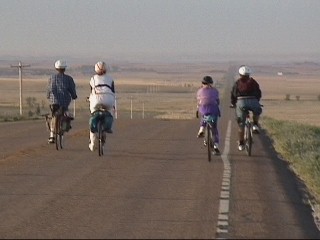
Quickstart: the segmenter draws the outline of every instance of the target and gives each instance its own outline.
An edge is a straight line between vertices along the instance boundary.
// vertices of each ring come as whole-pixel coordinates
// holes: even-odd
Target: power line
[[[19,72],[20,88],[19,97],[20,95],[20,114],[22,117],[22,69],[26,67],[30,67],[30,65],[22,65],[21,61],[20,60],[18,65],[11,65],[12,68],[18,68]]]

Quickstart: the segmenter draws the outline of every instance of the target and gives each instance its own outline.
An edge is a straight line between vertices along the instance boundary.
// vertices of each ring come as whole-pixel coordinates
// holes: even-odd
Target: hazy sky
[[[320,55],[320,0],[163,0],[0,0],[0,58],[7,55],[24,56],[51,56],[96,57],[134,58],[162,57],[170,59],[176,57],[195,56],[205,58],[227,56],[237,56],[256,55],[260,57],[267,56],[316,56]]]

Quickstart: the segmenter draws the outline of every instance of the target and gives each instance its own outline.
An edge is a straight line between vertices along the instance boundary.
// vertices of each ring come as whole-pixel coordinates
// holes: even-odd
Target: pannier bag
[[[68,116],[64,115],[62,118],[62,127],[63,131],[64,131],[68,132],[71,128],[71,120],[74,119]]]
[[[89,120],[89,125],[91,132],[95,133],[98,131],[97,126],[99,120],[102,119],[104,124],[103,125],[105,131],[111,130],[112,125],[113,121],[113,117],[110,112],[106,111],[105,112],[97,111],[93,113],[92,114]]]

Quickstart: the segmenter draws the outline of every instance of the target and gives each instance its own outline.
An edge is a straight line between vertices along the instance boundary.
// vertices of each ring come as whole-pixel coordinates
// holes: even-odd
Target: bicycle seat
[[[95,111],[106,111],[110,110],[110,107],[107,106],[103,104],[98,104],[94,107]]]
[[[241,110],[245,112],[253,111],[249,108],[247,107],[246,107],[241,107]]]
[[[209,122],[216,122],[217,118],[211,115],[204,115],[203,118],[204,121]]]

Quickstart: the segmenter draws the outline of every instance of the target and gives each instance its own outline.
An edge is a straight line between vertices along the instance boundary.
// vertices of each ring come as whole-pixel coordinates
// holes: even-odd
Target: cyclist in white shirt
[[[113,115],[115,108],[115,90],[114,81],[112,77],[107,74],[107,67],[105,62],[100,61],[95,64],[95,70],[96,74],[90,79],[90,83],[91,91],[89,98],[90,106],[90,110],[91,116],[89,121],[90,131],[90,138],[89,149],[94,152],[97,142],[97,138],[95,133],[91,130],[92,122],[94,119],[94,114],[100,107],[110,112],[113,122]],[[111,121],[110,128],[106,130],[108,133],[112,133],[111,127],[112,123]]]

